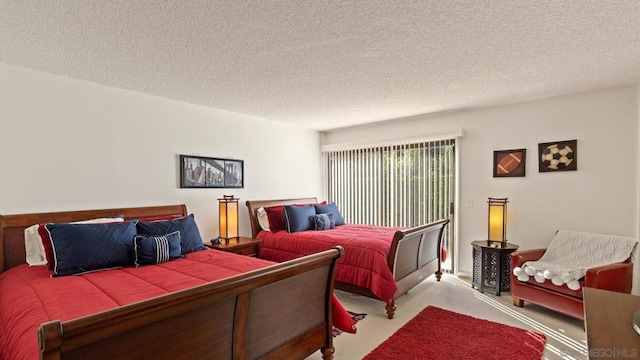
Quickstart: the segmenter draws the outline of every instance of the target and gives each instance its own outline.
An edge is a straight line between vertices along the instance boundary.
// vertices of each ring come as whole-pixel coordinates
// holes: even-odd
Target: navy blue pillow
[[[136,233],[136,221],[129,222],[98,224],[80,224],[62,223],[45,225],[51,240],[54,265],[54,272],[53,277],[76,274],[103,269],[125,266],[132,264],[133,246],[132,240]]]
[[[333,213],[325,213],[323,214],[317,214],[313,217],[314,227],[315,230],[323,230],[334,229],[335,227],[335,222],[334,218]]]
[[[313,229],[313,217],[317,214],[313,205],[299,206],[293,206],[285,205],[284,209],[286,228],[288,233],[298,232]]]
[[[188,215],[190,216],[164,221],[138,222],[137,227],[138,234],[143,235],[154,235],[159,236],[172,233],[176,231],[180,231],[181,252],[183,255],[193,251],[204,250],[205,247],[200,234],[193,214]]]
[[[337,206],[334,202],[326,205],[315,205],[315,207],[316,213],[320,214],[325,213],[332,213],[334,214],[335,224],[337,226],[346,224],[345,223],[345,221],[340,212]]]
[[[134,263],[136,267],[161,263],[184,257],[181,252],[180,238],[181,239],[179,230],[163,236],[156,236],[136,235],[133,240],[134,254],[135,254]]]

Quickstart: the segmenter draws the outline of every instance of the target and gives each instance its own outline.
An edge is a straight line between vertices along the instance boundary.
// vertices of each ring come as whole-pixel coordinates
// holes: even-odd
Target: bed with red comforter
[[[0,275],[0,329],[11,329],[11,331],[0,331],[0,348],[5,359],[36,359],[39,355],[37,332],[39,325],[52,320],[67,321],[136,302],[192,287],[264,267],[273,264],[268,261],[212,250],[191,252],[184,258],[152,266],[130,267],[93,272],[78,276],[50,277],[51,271],[45,266],[33,267],[23,264]]]
[[[336,275],[336,288],[379,299],[385,302],[388,317],[393,318],[396,309],[394,300],[435,272],[438,282],[441,274],[441,243],[443,231],[449,220],[445,219],[428,224],[408,229],[366,225],[351,224],[347,223],[328,230],[307,230],[290,233],[286,230],[266,231],[260,225],[257,214],[260,208],[294,205],[317,204],[317,198],[301,198],[297,199],[246,201],[248,208],[254,237],[262,240],[259,251],[259,258],[280,262],[293,259],[330,248],[338,245],[344,248],[345,254],[339,262]]]
[[[0,252],[0,360],[55,358],[67,350],[70,358],[111,358],[120,350],[125,358],[137,358],[148,355],[157,358],[173,358],[190,354],[198,358],[236,358],[288,355],[304,357],[322,346],[324,358],[331,359],[333,352],[330,326],[333,322],[327,311],[332,311],[340,328],[351,333],[355,330],[349,316],[329,290],[326,275],[334,272],[335,255],[325,253],[306,257],[304,262],[278,264],[268,261],[210,249],[191,252],[175,260],[140,267],[128,266],[67,276],[52,277],[53,271],[47,266],[30,266],[24,263],[24,228],[33,221],[69,221],[92,217],[124,214],[127,218],[181,213],[186,216],[186,207],[177,206],[1,216]],[[260,328],[265,326],[264,321],[279,324],[265,329],[252,331],[253,321]],[[318,286],[305,288],[309,282],[318,282]],[[51,356],[49,347],[56,348]]]
[[[397,228],[351,224],[345,224],[334,229],[323,231],[315,231],[311,230],[290,234],[285,231],[272,232],[261,230],[256,237],[262,240],[260,250],[260,258],[281,262],[293,259],[330,248],[339,244],[345,249],[345,255],[340,259],[336,274],[336,280],[368,289],[378,298],[388,303],[392,303],[397,289],[393,274],[387,263],[391,243]]]

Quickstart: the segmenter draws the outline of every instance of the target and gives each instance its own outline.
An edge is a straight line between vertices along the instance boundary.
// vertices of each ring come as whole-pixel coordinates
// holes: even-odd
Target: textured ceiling
[[[322,130],[403,117],[516,102],[593,89],[640,82],[640,0],[555,0],[493,1],[377,0],[359,1],[291,0],[254,1],[248,0],[216,1],[159,0],[63,1],[0,0],[0,62],[130,90]]]

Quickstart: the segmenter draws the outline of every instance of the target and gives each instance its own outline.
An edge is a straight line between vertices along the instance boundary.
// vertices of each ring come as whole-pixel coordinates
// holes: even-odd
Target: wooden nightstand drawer
[[[257,244],[254,245],[240,248],[238,248],[231,252],[233,252],[242,255],[253,256],[257,256],[258,249],[257,248]]]
[[[245,237],[241,237],[236,240],[230,240],[228,243],[224,241],[219,244],[210,244],[212,243],[204,244],[208,247],[217,250],[231,252],[242,255],[248,256],[252,256],[257,257],[259,244],[261,240],[250,238]]]

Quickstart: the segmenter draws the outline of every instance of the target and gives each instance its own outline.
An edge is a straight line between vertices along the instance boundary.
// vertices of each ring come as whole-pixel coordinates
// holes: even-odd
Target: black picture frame
[[[180,155],[180,188],[244,188],[244,162],[243,160],[184,155]]]
[[[540,143],[538,145],[538,154],[539,172],[541,173],[545,172],[576,171],[577,169],[577,155],[578,153],[577,140],[566,140],[564,141],[559,141]]]
[[[493,177],[524,177],[526,173],[526,149],[515,149],[511,150],[502,150],[494,151],[493,156]]]

